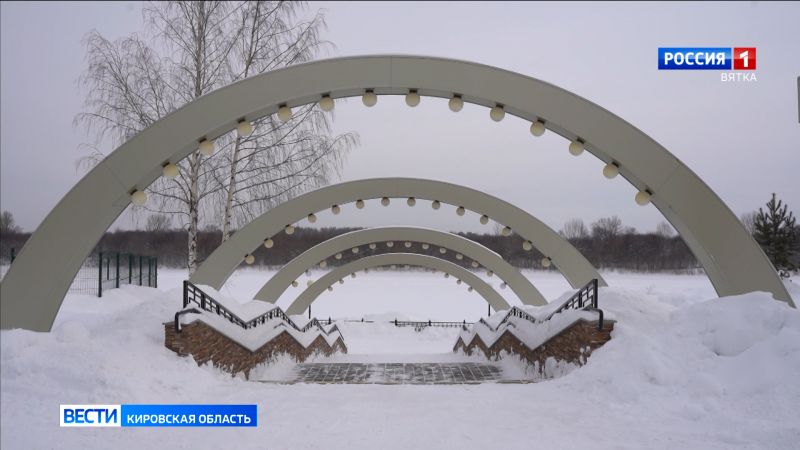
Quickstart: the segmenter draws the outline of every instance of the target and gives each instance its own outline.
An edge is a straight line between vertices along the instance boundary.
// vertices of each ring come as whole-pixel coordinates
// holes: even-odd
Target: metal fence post
[[[120,254],[118,251],[116,254],[116,288],[120,288]]]
[[[139,286],[142,286],[142,257],[140,254],[139,259]]]
[[[188,280],[184,280],[183,283],[183,306],[185,309],[189,302],[188,291]]]
[[[150,257],[148,257],[148,282],[147,286],[150,287],[152,287],[152,258]]]
[[[154,286],[152,287],[157,288],[158,286],[158,270],[157,257],[152,258],[154,259]]]
[[[129,274],[128,279],[128,284],[133,284],[133,277],[132,279],[133,274],[134,258],[133,254],[129,254],[128,261],[128,270]]]
[[[13,247],[10,249],[11,253],[11,263],[13,263],[15,259],[15,248]]]
[[[98,252],[98,266],[99,270],[98,275],[98,297],[102,297],[102,283],[103,273],[102,266],[103,256],[102,252]]]

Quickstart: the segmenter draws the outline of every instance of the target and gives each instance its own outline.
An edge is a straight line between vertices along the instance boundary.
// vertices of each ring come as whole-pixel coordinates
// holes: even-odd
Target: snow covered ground
[[[181,271],[162,270],[158,290],[131,286],[107,292],[102,299],[76,295],[67,296],[52,332],[2,331],[0,335],[0,445],[3,449],[88,448],[365,448],[637,448],[798,448],[800,437],[800,312],[759,293],[717,300],[706,277],[612,273],[604,275],[613,287],[600,290],[600,307],[613,313],[618,321],[611,341],[595,353],[586,366],[555,380],[532,384],[494,384],[445,386],[325,385],[283,385],[248,382],[178,357],[163,346],[163,326],[180,306]],[[396,318],[471,320],[485,314],[486,304],[476,295],[440,275],[418,272],[370,272],[327,291],[312,308],[314,315],[389,320]],[[221,428],[202,429],[58,428],[59,403],[258,403],[259,426],[253,429]],[[449,353],[459,329],[414,330],[380,324],[349,323],[341,329],[354,361],[418,362],[465,358]],[[223,290],[227,296],[250,299],[270,274],[254,270],[239,270]],[[551,300],[569,290],[565,280],[554,272],[530,272],[526,273]],[[291,290],[278,304],[285,307],[299,289]],[[789,284],[795,298],[800,302],[800,285]]]

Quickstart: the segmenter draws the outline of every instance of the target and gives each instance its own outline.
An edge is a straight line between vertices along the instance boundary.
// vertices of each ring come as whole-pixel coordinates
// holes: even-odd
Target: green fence
[[[98,252],[87,259],[74,279],[69,292],[91,294],[101,297],[105,291],[125,285],[136,285],[150,287],[158,287],[158,271],[157,258],[148,256],[113,252]]]
[[[98,252],[90,255],[83,264],[76,275],[69,289],[68,293],[75,293],[102,296],[107,290],[117,288],[124,285],[136,285],[156,288],[158,284],[158,262],[156,257],[116,252]],[[15,258],[15,249],[11,248],[8,255],[0,255],[0,281]]]

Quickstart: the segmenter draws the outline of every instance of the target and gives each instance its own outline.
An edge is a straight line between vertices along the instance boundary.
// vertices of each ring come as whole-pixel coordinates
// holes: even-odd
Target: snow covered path
[[[291,382],[300,383],[346,384],[475,384],[502,380],[502,369],[496,365],[476,362],[443,363],[439,362],[423,363],[304,363],[297,366],[297,377]]]
[[[554,380],[530,384],[430,385],[283,385],[249,382],[194,363],[163,348],[163,324],[180,308],[179,273],[168,274],[160,280],[160,290],[132,287],[110,291],[102,299],[69,295],[51,334],[14,330],[0,333],[0,445],[3,449],[54,448],[185,448],[366,449],[435,448],[439,449],[530,448],[670,448],[713,449],[748,448],[793,449],[800,440],[800,313],[759,293],[717,300],[703,277],[608,274],[614,287],[600,290],[601,307],[614,313],[618,321],[611,341],[593,355],[586,366]],[[402,273],[394,281],[391,274],[382,273],[348,282],[315,304],[315,308],[333,313],[339,301],[345,312],[335,316],[359,317],[363,307],[368,317],[385,320],[383,331],[351,327],[342,330],[351,352],[332,362],[399,362],[463,358],[450,352],[458,329],[442,329],[419,333],[387,325],[396,314],[421,319],[470,320],[486,311],[484,302],[426,274]],[[252,429],[202,429],[58,428],[58,404],[149,403],[257,403],[259,408],[259,427]],[[230,289],[256,290],[264,280],[264,273],[239,271]],[[548,274],[531,273],[550,299],[567,290]],[[800,300],[800,287],[790,285],[793,295]]]

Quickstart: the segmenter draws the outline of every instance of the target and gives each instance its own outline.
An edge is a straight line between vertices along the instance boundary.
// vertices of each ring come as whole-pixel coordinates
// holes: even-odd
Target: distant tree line
[[[625,226],[618,216],[609,216],[587,225],[579,218],[568,220],[558,233],[572,244],[597,268],[650,272],[664,271],[681,272],[693,271],[700,268],[696,259],[684,242],[666,222],[659,223],[655,232],[641,233],[632,227]],[[773,195],[771,200],[759,211],[742,215],[741,220],[745,227],[755,238],[781,275],[787,277],[800,268],[800,229],[788,207]],[[171,222],[166,215],[153,215],[148,218],[145,230],[107,232],[100,241],[94,251],[131,253],[156,256],[161,266],[186,268],[191,264],[187,259],[186,246],[190,237],[186,230],[171,229]],[[272,237],[274,244],[272,248],[259,247],[253,252],[257,266],[281,266],[313,246],[341,234],[357,230],[358,228],[299,228],[291,235],[281,232]],[[542,254],[535,249],[528,251],[523,248],[523,238],[515,233],[503,237],[498,227],[493,233],[457,233],[490,248],[516,267],[542,269]],[[4,210],[0,216],[0,257],[6,263],[13,247],[18,251],[31,234],[21,231],[10,212]],[[325,262],[332,266],[343,264],[364,256],[406,250],[404,241],[396,241],[392,247],[379,242],[375,249],[362,245],[357,255],[349,251],[341,253],[341,258],[331,257]],[[202,262],[220,245],[223,232],[213,227],[197,232],[198,261]],[[407,251],[440,257],[467,268],[473,267],[472,261],[465,257],[459,259],[452,250],[442,255],[436,245],[423,250],[421,243],[414,243]]]
[[[653,233],[641,234],[635,232],[608,234],[606,230],[597,229],[597,233],[569,239],[597,268],[642,271],[683,271],[695,269],[697,264],[690,251],[679,237],[657,235]],[[94,251],[133,253],[156,256],[161,267],[187,267],[186,245],[188,237],[185,230],[144,230],[107,232]],[[340,234],[357,230],[357,228],[298,228],[291,236],[282,232],[272,237],[274,244],[270,250],[261,245],[253,252],[257,266],[281,266],[311,247]],[[542,254],[535,249],[528,251],[523,249],[523,238],[516,234],[507,237],[496,234],[457,233],[462,236],[480,243],[501,255],[507,261],[515,266],[525,268],[541,268]],[[332,266],[346,263],[367,255],[402,251],[406,249],[404,241],[395,241],[390,249],[385,243],[379,243],[374,250],[362,245],[357,255],[349,251],[342,252],[342,259],[330,258],[326,262]],[[198,255],[201,262],[219,246],[221,235],[219,230],[198,231]],[[470,269],[473,261],[465,257],[459,260],[453,251],[441,255],[437,246],[430,246],[426,251],[416,241],[408,251],[440,257]],[[19,250],[31,233],[11,232],[2,235],[2,255],[8,255],[12,246]]]

